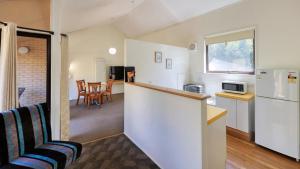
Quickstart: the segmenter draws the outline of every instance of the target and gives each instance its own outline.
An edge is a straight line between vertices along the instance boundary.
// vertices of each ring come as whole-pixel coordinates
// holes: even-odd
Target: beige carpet
[[[101,107],[96,105],[92,105],[88,109],[87,105],[83,104],[81,99],[80,105],[76,105],[76,101],[71,101],[70,114],[71,112],[70,130],[71,140],[77,142],[84,143],[98,139],[110,136],[121,133],[123,133],[124,121],[124,94],[117,94],[113,96],[113,102],[106,102],[106,99],[104,103]]]

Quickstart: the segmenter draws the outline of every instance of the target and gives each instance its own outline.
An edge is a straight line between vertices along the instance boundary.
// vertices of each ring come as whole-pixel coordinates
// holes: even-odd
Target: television
[[[124,80],[124,66],[110,66],[109,71],[109,77],[110,79],[119,80]]]

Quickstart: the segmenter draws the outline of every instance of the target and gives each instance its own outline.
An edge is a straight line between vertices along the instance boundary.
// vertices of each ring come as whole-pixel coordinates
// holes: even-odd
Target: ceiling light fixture
[[[28,47],[22,46],[24,47],[19,47],[18,49],[18,53],[22,55],[29,53],[29,51],[30,51]]]
[[[108,52],[110,53],[108,54],[115,55],[117,53],[117,49],[115,48],[109,48]]]

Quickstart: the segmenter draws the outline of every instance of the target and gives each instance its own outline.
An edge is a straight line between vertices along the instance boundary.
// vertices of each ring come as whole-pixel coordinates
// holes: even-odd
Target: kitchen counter
[[[228,110],[227,113],[226,120],[227,132],[228,134],[239,138],[244,140],[249,141],[253,140],[254,124],[254,109],[255,111],[254,103],[254,99],[255,95],[252,93],[248,93],[244,95],[231,93],[219,92],[221,93],[216,93],[216,105],[221,108]]]
[[[226,115],[227,111],[228,110],[224,109],[218,107],[207,105],[207,124],[209,125],[216,121],[220,118]]]
[[[162,92],[171,94],[176,95],[193,99],[200,100],[205,100],[210,97],[209,95],[201,94],[185,91],[175,89],[164,87],[154,85],[143,83],[137,82],[131,83],[125,82],[132,85],[133,85],[150,89]]]
[[[169,169],[181,168],[198,169],[221,169],[225,168],[226,156],[226,110],[211,106],[207,106],[207,101],[208,95],[177,90],[151,84],[134,82],[136,83],[125,83],[124,116],[124,134],[142,150],[155,159],[160,168]]]
[[[238,94],[223,92],[219,92],[215,94],[217,96],[227,98],[240,100],[244,101],[248,101],[253,99],[255,95],[252,93],[247,93],[243,95],[242,94]]]
[[[216,98],[217,97],[213,96],[207,99],[207,105],[216,106]]]
[[[115,80],[114,79],[113,84],[124,84],[124,80]]]

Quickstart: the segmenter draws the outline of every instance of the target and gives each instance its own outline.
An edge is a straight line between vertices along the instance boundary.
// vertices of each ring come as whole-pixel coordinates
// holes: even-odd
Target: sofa
[[[50,117],[47,105],[44,103],[32,106],[19,108],[5,112],[0,113],[0,169],[63,169],[68,167],[80,157],[82,149],[82,145],[78,143],[67,141],[56,141],[52,140],[51,135]]]

